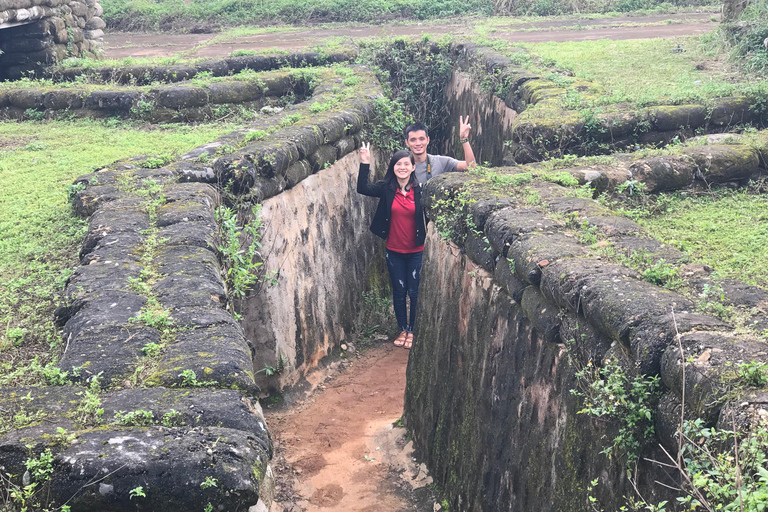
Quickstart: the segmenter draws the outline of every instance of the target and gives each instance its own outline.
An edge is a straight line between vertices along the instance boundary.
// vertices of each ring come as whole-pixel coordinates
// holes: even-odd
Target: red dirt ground
[[[433,510],[434,501],[426,485],[431,482],[424,469],[413,461],[411,444],[405,441],[405,429],[392,427],[402,413],[408,351],[386,343],[370,350],[342,367],[337,362],[335,369],[318,371],[313,377],[326,381],[318,385],[314,394],[302,402],[276,411],[266,410],[266,419],[276,444],[276,455],[273,461],[277,484],[277,496],[271,512],[326,511],[353,512],[424,512]]]
[[[451,34],[459,36],[470,34],[467,22],[427,22],[411,24],[387,24],[361,27],[288,29],[231,39],[224,42],[209,44],[216,34],[174,34],[154,33],[150,34],[113,32],[105,35],[106,58],[145,57],[171,56],[183,51],[189,58],[224,56],[235,50],[263,50],[268,49],[293,50],[311,47],[329,38],[340,37],[360,38],[380,36],[400,36],[421,35],[427,33],[436,35]],[[641,39],[701,34],[713,30],[716,25],[710,21],[712,13],[686,13],[678,14],[613,18],[587,20],[547,21],[496,27],[492,37],[516,42],[572,41],[606,39]],[[578,23],[582,29],[574,28]]]

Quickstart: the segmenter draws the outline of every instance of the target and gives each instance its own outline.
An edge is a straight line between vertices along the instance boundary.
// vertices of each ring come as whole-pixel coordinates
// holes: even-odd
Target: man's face
[[[430,140],[425,131],[423,130],[409,132],[408,137],[405,141],[405,144],[414,155],[420,155],[425,153]]]

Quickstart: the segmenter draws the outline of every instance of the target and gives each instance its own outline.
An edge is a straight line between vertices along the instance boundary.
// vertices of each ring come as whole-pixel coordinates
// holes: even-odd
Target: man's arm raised
[[[460,172],[466,171],[470,168],[476,166],[474,154],[468,139],[471,128],[468,116],[464,117],[460,116],[460,142],[462,143],[465,159],[464,161],[459,161],[457,165],[456,170]]]

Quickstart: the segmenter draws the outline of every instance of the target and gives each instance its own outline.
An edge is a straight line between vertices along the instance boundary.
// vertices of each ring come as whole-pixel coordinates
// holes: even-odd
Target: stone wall
[[[631,375],[660,376],[663,385],[659,401],[654,403],[656,440],[649,443],[641,457],[665,461],[658,443],[673,451],[676,446],[674,435],[681,418],[701,418],[707,426],[731,425],[731,418],[748,425],[766,414],[762,391],[740,385],[731,365],[745,361],[768,361],[768,346],[760,336],[768,324],[768,291],[733,280],[722,280],[723,300],[748,318],[740,329],[698,311],[696,298],[713,282],[708,270],[684,259],[684,254],[644,234],[640,226],[591,200],[575,196],[574,190],[547,181],[547,172],[539,164],[470,174],[448,174],[431,179],[425,188],[424,205],[433,221],[426,247],[415,341],[409,362],[404,417],[418,453],[425,459],[437,484],[448,494],[452,510],[569,511],[591,510],[587,494],[597,497],[603,510],[617,510],[633,492],[626,478],[626,454],[600,455],[619,431],[616,423],[577,414],[584,404],[569,391],[577,386],[575,372],[590,363],[600,365],[608,358],[620,365]],[[648,283],[638,272],[601,255],[580,239],[586,228],[622,257],[641,252],[652,260],[685,266],[685,295]],[[711,169],[730,169],[731,182],[766,171],[765,162],[742,157],[756,150],[747,144],[724,147],[693,144],[688,161],[709,153]],[[654,479],[677,486],[676,474],[642,460],[636,474],[641,492],[648,499],[672,499]],[[500,187],[506,177],[529,173],[524,185]],[[706,178],[704,174],[682,178],[674,188],[687,187]],[[637,168],[654,167],[675,175],[674,165],[648,164],[637,159]],[[721,151],[731,155],[715,164]],[[599,484],[591,491],[587,490],[594,478]],[[638,180],[654,173],[635,173]],[[453,240],[446,243],[436,230]],[[568,169],[575,176],[584,169]],[[603,169],[607,176],[617,169]]]
[[[263,202],[261,214],[266,225],[263,248],[265,273],[278,273],[280,277],[274,286],[265,286],[241,306],[246,337],[255,340],[256,359],[276,364],[280,356],[285,357],[289,366],[278,379],[265,380],[269,386],[283,387],[294,384],[342,342],[349,339],[364,291],[368,291],[379,246],[377,239],[368,229],[376,204],[376,200],[357,194],[356,187],[359,159],[350,154],[320,173],[310,176],[295,187]]]
[[[253,370],[273,362],[280,350],[263,350],[278,333],[258,333],[259,339],[249,339],[232,314],[234,297],[227,284],[219,247],[220,237],[215,211],[222,201],[221,191],[234,202],[261,202],[308,181],[305,192],[320,184],[327,192],[329,208],[333,203],[333,185],[351,176],[350,160],[343,157],[355,149],[381,89],[372,73],[359,68],[360,80],[349,91],[332,69],[324,69],[308,99],[274,114],[262,113],[249,125],[185,153],[172,163],[146,155],[117,162],[75,180],[71,197],[76,213],[88,219],[88,230],[80,254],[81,265],[67,280],[64,303],[56,310],[56,321],[62,328],[64,350],[50,387],[0,389],[0,467],[16,486],[26,485],[32,476],[26,471],[26,461],[45,454],[51,458],[52,477],[42,485],[47,507],[67,504],[77,511],[162,510],[202,509],[267,511],[273,497],[272,442],[257,400],[260,393]],[[347,312],[329,307],[318,320],[327,326],[344,325]],[[305,361],[289,360],[291,379],[309,370],[320,358],[311,353]],[[268,304],[273,319],[297,313],[293,303]],[[303,206],[306,222],[311,225],[313,208],[323,212],[322,197]],[[318,290],[303,288],[296,294],[301,305],[310,305]],[[334,206],[338,219],[363,216],[363,210],[350,214],[340,202]],[[304,277],[286,269],[276,282],[294,283]],[[276,224],[263,241],[268,248],[283,233]],[[287,218],[301,206],[294,193],[285,204]],[[328,245],[331,230],[341,231],[342,223],[322,228]],[[324,347],[334,344],[338,329],[328,331]],[[264,208],[275,214],[282,204],[278,199]],[[336,108],[318,111],[313,105],[333,102]],[[145,495],[139,504],[131,492],[139,486]],[[295,247],[296,255],[306,254],[306,248]],[[356,203],[351,208],[365,210],[369,206]],[[200,485],[213,478],[217,486]],[[312,174],[327,174],[325,181]]]
[[[106,25],[101,16],[103,11],[97,0],[5,0],[0,6],[0,80],[17,79],[31,72],[41,72],[44,67],[55,63],[68,57],[97,57],[103,44],[103,29]]]

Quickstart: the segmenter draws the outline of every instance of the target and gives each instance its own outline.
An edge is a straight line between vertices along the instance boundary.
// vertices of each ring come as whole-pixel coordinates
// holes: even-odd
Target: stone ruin
[[[97,57],[103,44],[103,29],[106,25],[101,17],[103,10],[97,0],[0,0],[0,80],[18,79],[23,76],[41,71],[45,66],[54,64],[68,57]]]
[[[366,228],[374,205],[354,192],[355,150],[366,136],[381,89],[372,73],[357,67],[360,86],[355,96],[339,100],[344,81],[327,67],[295,103],[156,168],[146,156],[118,162],[76,179],[75,209],[90,220],[79,267],[67,282],[67,302],[56,312],[67,346],[58,366],[76,376],[76,385],[1,390],[0,414],[45,412],[44,419],[0,436],[0,465],[21,482],[26,459],[51,449],[55,461],[50,493],[55,503],[71,500],[72,510],[194,510],[207,501],[228,510],[267,510],[273,496],[271,468],[272,442],[257,401],[260,389],[295,385],[349,335],[360,293],[377,286],[377,244]],[[662,376],[665,393],[656,408],[658,440],[669,446],[685,400],[686,414],[716,426],[734,415],[764,411],[768,399],[762,391],[747,390],[731,402],[722,402],[728,360],[766,359],[765,341],[697,311],[693,300],[642,280],[637,271],[593,256],[577,231],[586,225],[626,254],[640,249],[656,260],[682,261],[684,254],[647,236],[639,225],[545,177],[542,154],[583,152],[584,126],[577,116],[558,111],[562,88],[516,67],[506,57],[476,46],[454,45],[457,68],[445,92],[449,112],[471,114],[471,123],[484,129],[472,140],[478,160],[491,162],[499,176],[528,175],[526,186],[535,202],[497,190],[492,179],[482,175],[452,174],[434,178],[425,189],[425,206],[433,220],[448,215],[461,240],[447,244],[431,226],[422,279],[427,282],[408,373],[405,420],[437,483],[457,510],[588,510],[584,491],[592,479],[601,479],[600,500],[617,508],[628,490],[623,460],[602,455],[603,437],[616,431],[576,413],[573,370],[566,345],[573,338],[575,353],[597,361],[610,355],[645,374]],[[116,116],[178,121],[205,119],[223,106],[271,107],[302,85],[283,65],[325,64],[317,54],[284,57],[250,56],[175,67],[88,71],[92,76],[113,79],[111,88],[74,90],[70,101],[52,89],[8,91],[0,95],[0,116],[20,119],[29,108],[54,117],[59,110],[82,116]],[[603,191],[635,179],[654,192],[745,180],[768,171],[764,153],[732,136],[712,136],[675,154],[647,158],[629,155],[615,163],[561,169],[581,184]],[[722,98],[713,105],[658,106],[599,117],[591,138],[612,149],[628,149],[638,143],[665,143],[700,132],[722,132],[739,123],[765,123],[765,113],[752,110],[750,98]],[[243,200],[261,204],[264,221],[264,269],[280,273],[275,285],[237,305],[243,323],[232,318],[216,246],[215,212],[222,182]],[[750,312],[753,329],[767,329],[768,292],[733,281],[723,284],[726,299]],[[246,69],[265,71],[258,81],[220,80],[206,87],[190,82],[124,89],[115,84],[187,80],[202,70],[221,77]],[[176,329],[169,333],[134,320],[153,301],[168,309]],[[84,383],[99,374],[101,425],[88,420]],[[484,76],[502,77],[508,85],[502,96],[478,85]],[[689,284],[699,290],[712,283],[705,271],[694,269]],[[286,370],[269,378],[254,371],[284,359]],[[140,410],[153,413],[146,423],[125,422],[126,414]],[[148,493],[141,505],[130,499],[130,489],[142,485]],[[137,288],[147,267],[162,277]],[[221,483],[217,491],[200,489],[209,475]],[[548,117],[535,116],[536,106],[553,108]],[[683,376],[680,361],[696,359]],[[679,326],[682,352],[672,341]],[[641,467],[646,483],[654,469]],[[76,79],[78,72],[69,70],[62,79]],[[163,345],[153,356],[144,348]]]

